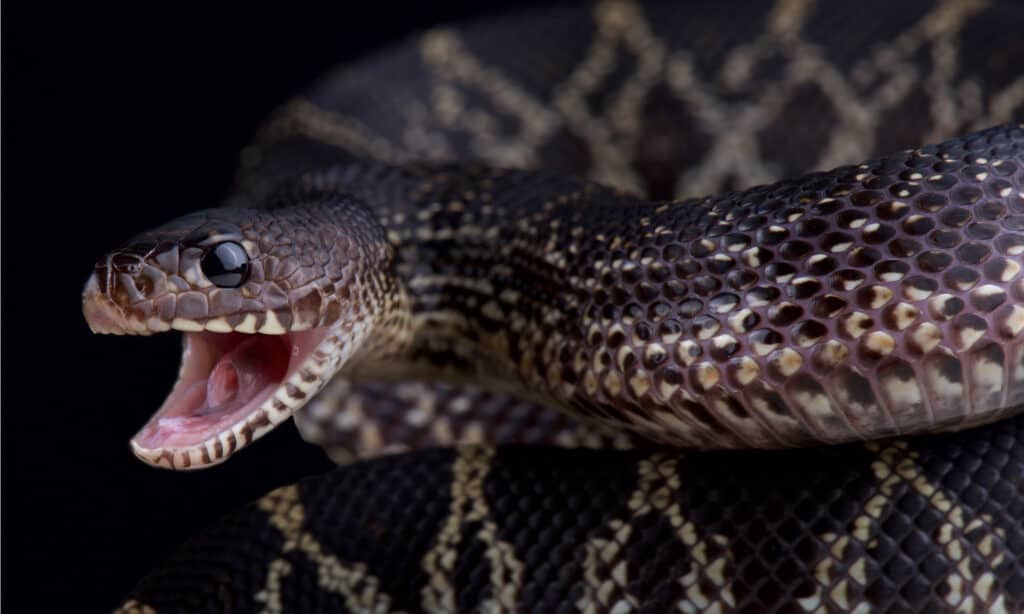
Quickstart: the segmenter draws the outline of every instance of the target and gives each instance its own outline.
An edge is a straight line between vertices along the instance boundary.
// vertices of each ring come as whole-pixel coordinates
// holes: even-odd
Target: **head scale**
[[[341,196],[339,200],[267,210],[239,209],[210,209],[190,214],[138,236],[99,261],[85,291],[85,314],[96,332],[144,334],[169,330],[279,334],[330,326],[351,309],[355,318],[374,297],[364,295],[371,286],[367,281],[389,266],[394,253],[382,238],[358,227],[368,224],[358,206]]]
[[[185,348],[178,382],[159,411],[132,441],[136,454],[150,463],[180,468],[204,466],[217,462],[291,415],[324,385],[363,344],[376,319],[392,305],[397,288],[390,273],[395,253],[371,214],[356,199],[335,193],[308,193],[270,209],[210,209],[187,215],[140,235],[98,261],[83,293],[83,311],[94,332],[120,334],[153,334],[173,329],[185,332]]]

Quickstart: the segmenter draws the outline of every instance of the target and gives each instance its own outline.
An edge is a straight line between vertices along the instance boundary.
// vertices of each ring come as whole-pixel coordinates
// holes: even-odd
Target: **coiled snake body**
[[[588,8],[542,10],[458,30],[438,30],[335,74],[280,112],[243,155],[238,187],[225,208],[203,210],[142,234],[101,260],[84,290],[84,315],[97,332],[149,334],[175,329],[186,333],[182,370],[170,397],[131,443],[141,460],[181,470],[217,463],[295,413],[304,434],[340,460],[439,444],[556,444],[602,450],[477,445],[381,458],[275,491],[184,548],[132,592],[125,611],[487,610],[618,611],[1017,611],[1024,607],[1024,423],[1014,416],[1024,400],[1024,128],[1007,122],[1018,120],[1024,96],[1020,7],[966,3],[879,5],[873,28],[834,28],[858,17],[848,8],[785,1],[738,21],[727,6],[680,8],[607,2]],[[758,188],[746,186],[940,139],[944,141]],[[676,449],[816,447],[786,452],[680,452]],[[905,441],[892,436],[964,430]],[[723,196],[666,200],[719,189]]]

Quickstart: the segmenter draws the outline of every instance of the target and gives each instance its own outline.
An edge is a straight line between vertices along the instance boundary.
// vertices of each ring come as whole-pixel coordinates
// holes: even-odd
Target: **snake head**
[[[131,442],[135,454],[148,463],[175,468],[197,468],[217,463],[286,419],[321,388],[359,346],[368,320],[368,305],[378,304],[387,288],[372,273],[387,268],[393,253],[358,206],[334,202],[284,207],[272,210],[212,209],[190,214],[140,235],[98,261],[83,293],[83,314],[96,333],[148,335],[173,330],[182,331],[185,340],[179,377],[165,402]]]

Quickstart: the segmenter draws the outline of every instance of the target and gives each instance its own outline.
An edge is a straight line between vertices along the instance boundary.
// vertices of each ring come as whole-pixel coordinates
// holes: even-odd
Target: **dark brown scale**
[[[1017,231],[1024,230],[1024,215],[1009,215],[1003,219],[1003,227],[1012,231]]]
[[[794,240],[786,242],[779,246],[778,253],[784,258],[788,260],[799,260],[809,253],[814,249],[810,243],[800,240]]]
[[[801,278],[790,285],[791,291],[788,293],[790,297],[800,300],[810,298],[818,294],[822,287],[822,283],[816,279],[806,278]]]
[[[742,333],[749,332],[761,322],[761,318],[757,313],[750,311],[745,314],[740,318],[730,318],[730,326],[737,332]]]
[[[988,280],[998,282],[1009,282],[1017,276],[1021,269],[1021,265],[1015,261],[1004,257],[998,257],[987,260],[983,268],[983,272]]]
[[[688,299],[682,302],[679,306],[679,314],[685,318],[693,318],[703,311],[704,305],[702,301],[695,299]]]
[[[920,269],[928,273],[939,273],[943,271],[951,264],[953,260],[952,256],[945,252],[939,251],[932,250],[920,253],[916,259],[917,264]]]
[[[707,262],[706,267],[709,272],[715,275],[722,276],[733,269],[736,263],[731,257],[720,255],[705,261]]]
[[[674,267],[676,275],[683,279],[693,279],[701,270],[701,265],[697,261],[690,259],[675,262]]]
[[[805,238],[812,237],[818,237],[829,229],[828,222],[820,218],[811,218],[813,219],[799,222],[796,227],[796,232],[797,236]]]
[[[824,235],[821,241],[821,246],[824,251],[832,252],[843,251],[847,250],[854,243],[854,239],[851,235],[841,232],[832,232]]]
[[[669,316],[672,312],[671,306],[667,303],[663,302],[656,302],[649,307],[648,312],[648,318],[653,321],[657,322]]]
[[[703,338],[708,338],[718,332],[721,326],[717,319],[710,316],[701,315],[694,319],[692,324],[691,331],[694,337]]]
[[[864,274],[859,271],[852,269],[840,269],[830,276],[832,288],[837,291],[846,292],[860,285],[866,278]]]
[[[713,297],[708,303],[709,306],[714,313],[726,313],[731,311],[736,308],[740,301],[740,297],[738,295],[731,293],[722,293]]]
[[[844,205],[841,201],[835,200],[829,201],[820,201],[810,205],[808,211],[811,215],[818,216],[826,216],[831,217],[844,208]]]
[[[904,260],[885,260],[874,265],[873,270],[876,278],[886,281],[896,279],[902,279],[903,276],[910,272],[911,268],[909,264]]]
[[[910,258],[920,252],[923,248],[922,244],[918,241],[908,238],[898,238],[889,242],[888,246],[888,250],[891,255],[898,258]]]
[[[991,200],[980,204],[974,208],[974,214],[977,219],[993,221],[998,220],[1006,213],[1007,209],[1004,203],[997,200]],[[1008,182],[1000,181],[991,186],[992,191],[997,195],[1007,190],[1013,190],[1012,186]]]
[[[926,184],[930,189],[939,190],[948,190],[957,184],[958,180],[956,176],[952,174],[938,174],[940,175],[931,176],[926,179]]]
[[[767,304],[777,299],[781,295],[781,291],[778,288],[770,286],[757,286],[751,288],[747,295],[751,299],[760,304]]]
[[[755,268],[763,265],[773,260],[774,258],[774,253],[770,250],[754,246],[743,252],[743,261],[747,266]]]
[[[872,207],[880,203],[884,198],[882,194],[872,190],[865,190],[863,191],[859,191],[849,197],[850,202],[853,206],[863,208]]]
[[[740,343],[734,338],[730,336],[722,339],[717,338],[711,347],[709,354],[714,360],[724,363],[741,351],[742,347]]]
[[[823,338],[828,334],[828,327],[821,323],[815,320],[807,320],[795,326],[792,331],[792,337],[798,346],[805,347],[810,347]]]
[[[927,298],[938,288],[938,282],[932,278],[926,277],[922,275],[915,275],[903,280],[902,285],[904,298],[915,300]]]
[[[935,192],[926,192],[919,195],[914,202],[917,208],[926,213],[935,213],[941,211],[946,207],[948,202],[947,198],[943,193]]]
[[[951,227],[961,227],[963,226],[972,219],[970,211],[964,208],[952,208],[944,210],[940,215],[939,220],[941,223]]]
[[[636,297],[643,303],[649,303],[657,298],[661,294],[658,288],[652,285],[645,283],[639,283],[635,288]]]
[[[751,245],[751,238],[745,234],[733,233],[723,238],[723,246],[726,250],[731,252],[740,251]]]
[[[808,273],[815,276],[824,277],[828,274],[837,269],[839,265],[839,261],[835,258],[831,256],[823,256],[819,255],[810,258],[806,267]]]
[[[686,284],[678,280],[670,280],[663,283],[661,292],[666,299],[673,300],[678,300],[687,295],[688,291]]]
[[[897,220],[909,212],[909,208],[904,201],[890,201],[879,204],[876,208],[876,215],[879,219],[887,221],[893,221]],[[882,228],[887,228],[883,224]]]
[[[935,221],[932,217],[920,214],[915,214],[902,219],[901,228],[907,234],[915,236],[921,236],[925,235],[933,229],[935,225]]]
[[[858,268],[864,268],[873,264],[882,258],[882,254],[876,248],[862,246],[853,249],[849,254],[847,262],[850,266]]]
[[[971,239],[983,241],[990,241],[999,234],[1000,230],[995,224],[983,223],[971,223],[965,230],[965,235]]]
[[[951,318],[962,311],[965,307],[965,303],[960,297],[946,294],[935,297],[944,299],[942,301],[930,301],[931,308],[931,316],[938,320],[945,320]]]
[[[836,219],[836,223],[840,228],[851,229],[859,228],[865,224],[869,218],[867,214],[861,211],[850,209],[844,209],[837,214]]]
[[[772,262],[765,269],[765,278],[769,281],[777,284],[781,284],[785,283],[796,274],[797,270],[793,265],[783,262]]]
[[[772,305],[767,311],[768,321],[775,326],[784,327],[789,325],[795,322],[804,315],[804,309],[800,305],[792,303],[785,302]]]
[[[764,349],[754,348],[758,354],[765,354],[781,344],[784,340],[781,334],[771,329],[757,329],[752,332],[749,337],[751,343],[761,347]]]
[[[748,269],[741,269],[728,272],[727,279],[729,287],[735,290],[748,290],[759,281],[759,277],[757,273]]]
[[[983,196],[982,190],[974,186],[963,186],[955,189],[951,193],[951,200],[956,204],[963,206],[971,206],[978,202]],[[973,180],[974,176],[983,170],[976,167],[968,166],[961,171],[969,180]]]
[[[847,301],[839,296],[831,294],[816,297],[812,304],[811,311],[815,317],[827,319],[832,318],[839,314],[847,305]]]
[[[975,269],[968,267],[957,266],[948,270],[943,274],[943,281],[947,288],[958,291],[965,291],[969,290],[977,284],[980,279],[980,273]]]
[[[697,293],[702,296],[708,296],[718,292],[722,287],[722,283],[720,278],[709,275],[705,275],[697,278],[694,284],[694,288]]]
[[[659,262],[656,262],[649,267],[647,272],[648,278],[652,283],[659,284],[669,281],[672,274],[671,269],[667,266]]]
[[[929,242],[932,246],[949,249],[954,248],[962,242],[962,236],[958,230],[940,229],[932,232],[929,236]]]
[[[995,244],[998,251],[1004,255],[1011,256],[1019,256],[1024,253],[1024,235],[1013,233],[1003,233],[996,237]]]
[[[974,289],[970,295],[970,304],[981,313],[987,313],[991,312],[1004,303],[1007,298],[1006,292],[1002,289],[996,286],[986,285]]]
[[[758,231],[756,238],[758,244],[768,246],[777,245],[786,239],[789,235],[788,229],[782,228],[769,227]]]

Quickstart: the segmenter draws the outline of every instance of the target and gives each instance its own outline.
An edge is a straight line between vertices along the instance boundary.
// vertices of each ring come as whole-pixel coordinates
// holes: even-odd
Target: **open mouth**
[[[182,365],[178,380],[162,406],[131,441],[136,453],[149,455],[156,451],[196,447],[220,439],[221,434],[232,433],[236,425],[243,424],[251,417],[259,415],[265,404],[273,404],[274,394],[299,370],[324,335],[321,330],[277,335],[233,333],[185,332]],[[258,420],[219,443],[221,447],[237,448],[249,442],[237,439],[251,439],[262,421]],[[216,459],[201,459],[208,463]],[[226,456],[232,449],[221,452]]]
[[[272,334],[203,330],[204,324],[178,321],[158,327],[125,314],[95,290],[95,282],[91,280],[84,297],[84,314],[94,332],[110,334],[151,334],[174,328],[182,331],[184,342],[181,367],[177,380],[163,404],[131,441],[133,453],[148,464],[178,469],[196,469],[218,463],[288,418],[321,387],[326,360],[316,351],[329,335],[328,327]]]
[[[176,383],[163,404],[131,441],[133,452],[141,459],[150,464],[178,469],[203,468],[220,462],[291,416],[319,386],[320,379],[309,367],[310,357],[327,335],[326,328],[275,335],[239,333],[185,332],[181,369]]]

